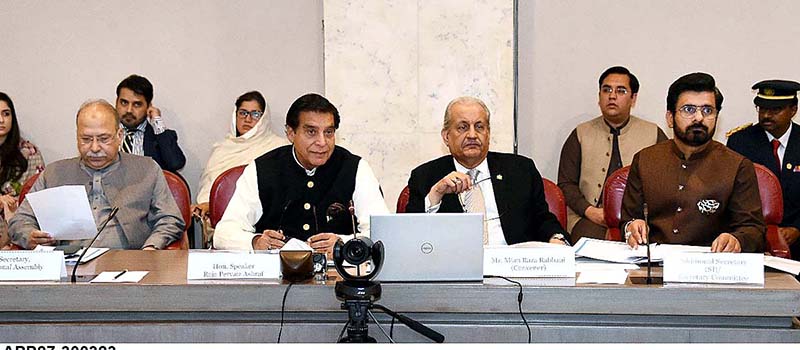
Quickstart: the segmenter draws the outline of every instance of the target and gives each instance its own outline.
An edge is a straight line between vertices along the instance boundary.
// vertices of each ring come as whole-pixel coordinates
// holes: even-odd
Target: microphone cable
[[[384,335],[384,337],[385,335],[390,342],[390,343],[394,344],[395,342],[392,337],[388,334],[386,332],[380,324],[377,319],[374,315],[371,310],[367,310],[368,315],[372,318],[373,321]]]
[[[485,278],[497,278],[505,280],[509,282],[518,285],[519,291],[517,299],[518,303],[519,313],[527,329],[528,337],[527,342],[531,344],[531,336],[532,336],[530,327],[525,317],[521,307],[523,299],[523,289],[521,283],[510,279],[506,277],[493,275],[486,275]]]
[[[294,284],[294,282],[290,282],[285,290],[282,300],[281,307],[281,317],[278,336],[277,339],[277,343],[280,343],[284,321],[284,317],[285,307],[287,296],[289,291]]]
[[[350,323],[350,320],[348,320],[344,325],[337,339],[337,343],[339,343],[341,340],[346,330]]]

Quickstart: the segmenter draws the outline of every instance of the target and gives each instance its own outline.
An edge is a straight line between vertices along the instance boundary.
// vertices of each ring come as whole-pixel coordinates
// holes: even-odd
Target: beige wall
[[[309,91],[323,92],[322,37],[322,2],[312,0],[252,1],[179,0],[161,1],[13,1],[1,0],[0,9],[0,90],[9,94],[15,103],[24,135],[39,146],[47,163],[76,155],[74,117],[80,103],[90,98],[104,98],[114,103],[116,85],[129,74],[138,73],[150,79],[155,89],[154,104],[161,109],[167,126],[177,131],[180,143],[187,157],[187,163],[182,172],[196,193],[198,182],[214,142],[222,139],[229,129],[230,118],[236,97],[249,90],[260,90],[271,105],[273,129],[282,132],[286,110],[295,98]]]
[[[0,1],[0,90],[9,93],[16,103],[24,135],[40,146],[47,162],[75,155],[74,116],[79,103],[91,97],[114,98],[115,85],[128,74],[136,72],[151,78],[156,90],[154,103],[161,108],[168,126],[177,130],[189,162],[183,172],[195,190],[212,145],[226,134],[233,101],[243,91],[259,88],[272,105],[274,130],[281,130],[286,109],[296,97],[308,91],[324,91],[322,13],[322,1],[248,1],[176,0],[163,2],[83,1]],[[724,131],[754,118],[750,86],[758,80],[776,77],[799,80],[796,43],[800,28],[795,17],[800,11],[800,2],[789,0],[756,2],[745,0],[666,1],[640,0],[551,1],[547,0],[520,0],[520,153],[532,156],[545,177],[555,178],[561,145],[573,126],[598,114],[596,77],[607,67],[619,64],[627,66],[639,76],[643,86],[634,112],[665,127],[663,119],[666,89],[680,74],[703,70],[715,75],[726,98],[716,138],[724,140]],[[374,140],[368,142],[371,151],[387,143]],[[437,122],[440,110],[421,116]],[[432,140],[429,147],[441,147],[439,140]],[[397,120],[391,128],[407,125]]]
[[[689,72],[704,71],[714,75],[725,98],[715,138],[724,142],[727,130],[756,118],[750,87],[757,81],[774,78],[800,80],[797,39],[800,35],[797,15],[800,11],[800,2],[791,0],[754,1],[742,0],[665,1],[645,0],[592,0],[534,1],[520,0],[520,84],[519,105],[520,153],[532,156],[545,177],[555,178],[561,145],[576,124],[600,114],[597,104],[597,79],[602,71],[613,65],[625,65],[637,75],[642,85],[634,113],[657,123],[665,129],[664,113],[667,87],[678,77]]]

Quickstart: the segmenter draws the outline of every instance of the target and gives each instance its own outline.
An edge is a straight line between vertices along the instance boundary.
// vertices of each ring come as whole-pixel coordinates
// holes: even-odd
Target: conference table
[[[293,285],[287,294],[281,330],[281,302],[289,282],[273,280],[249,281],[186,281],[188,251],[178,251],[111,251],[78,268],[78,275],[96,275],[103,271],[138,270],[151,271],[137,284],[115,284],[48,282],[0,282],[0,339],[6,343],[77,342],[112,343],[141,342],[228,342],[276,342],[280,330],[282,342],[336,342],[348,318],[334,294],[335,272],[331,267],[328,276]],[[791,275],[778,272],[766,272],[764,287],[682,286],[632,284],[629,279],[625,285],[524,286],[522,309],[531,329],[533,342],[800,342],[800,283]],[[444,335],[447,342],[526,342],[529,336],[518,310],[517,285],[486,283],[382,283],[383,297],[377,302],[421,322]],[[426,342],[430,341],[399,323],[390,326],[392,318],[376,310],[374,314],[386,333],[391,333],[395,342]],[[371,321],[368,334],[382,343],[389,340]],[[631,276],[645,272],[631,271]]]

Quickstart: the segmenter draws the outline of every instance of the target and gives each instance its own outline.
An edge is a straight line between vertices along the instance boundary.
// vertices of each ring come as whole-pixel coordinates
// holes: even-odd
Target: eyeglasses
[[[263,115],[263,113],[259,111],[256,110],[252,111],[248,111],[243,109],[239,109],[237,112],[238,117],[242,118],[243,119],[247,118],[248,116],[255,120],[259,120]]]
[[[692,105],[688,104],[683,106],[679,108],[679,115],[684,118],[689,119],[693,118],[695,114],[699,111],[704,118],[713,118],[716,114],[716,108],[707,105],[701,106]]]
[[[616,89],[609,86],[604,86],[601,88],[601,92],[605,94],[610,94],[615,91],[617,95],[627,95],[628,93],[628,89],[624,87],[617,87]]]

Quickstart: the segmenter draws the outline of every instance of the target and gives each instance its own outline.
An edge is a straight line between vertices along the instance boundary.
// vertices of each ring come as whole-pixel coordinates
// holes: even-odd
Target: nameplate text
[[[575,277],[576,272],[574,251],[570,247],[536,248],[502,247],[486,247],[484,251],[484,274],[508,277]]]
[[[671,254],[664,257],[664,282],[693,283],[736,284],[751,284],[764,285],[764,254],[746,253],[691,253],[687,252]]]
[[[65,267],[64,256],[63,251],[0,251],[0,281],[59,281],[62,275],[62,271]]]
[[[212,252],[200,251],[189,253],[187,265],[187,279],[192,280],[213,279],[217,280],[232,279],[276,279],[280,278],[280,259],[278,254],[239,252]]]

